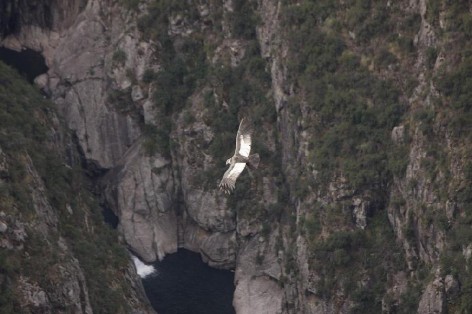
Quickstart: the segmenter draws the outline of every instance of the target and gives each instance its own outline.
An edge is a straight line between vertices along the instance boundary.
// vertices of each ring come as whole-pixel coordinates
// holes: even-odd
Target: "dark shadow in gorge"
[[[105,204],[103,204],[101,205],[102,211],[102,215],[104,219],[104,221],[114,229],[116,229],[119,223],[119,219],[117,215],[112,211],[110,207]]]
[[[31,25],[35,25],[43,28],[52,29],[54,15],[58,15],[56,0],[0,0],[0,35],[5,37],[11,34],[17,34],[21,31],[22,26]],[[57,10],[53,10],[55,6]]]
[[[0,47],[0,60],[17,70],[29,83],[33,83],[35,78],[39,75],[47,72],[48,68],[46,65],[44,57],[40,53],[30,49],[24,49],[20,52],[2,47]]]
[[[154,263],[155,273],[143,279],[143,285],[149,300],[156,311],[160,314],[234,314],[235,311],[232,305],[232,301],[235,288],[234,283],[234,272],[212,268],[203,262],[199,254],[183,249],[179,249],[177,253],[167,255],[161,262]]]

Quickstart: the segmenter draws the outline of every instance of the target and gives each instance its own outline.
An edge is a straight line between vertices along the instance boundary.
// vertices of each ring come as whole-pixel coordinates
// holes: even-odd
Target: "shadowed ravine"
[[[232,305],[234,273],[229,271],[214,269],[203,263],[199,254],[181,248],[177,253],[168,255],[160,262],[156,262],[154,266],[156,270],[153,274],[143,279],[143,284],[147,295],[154,309],[160,314],[231,314],[235,313]]]
[[[24,49],[20,52],[2,47],[0,47],[0,60],[16,69],[28,82],[33,83],[34,79],[38,76],[48,71],[48,68],[45,63],[44,57],[39,53],[33,50],[29,49]]]

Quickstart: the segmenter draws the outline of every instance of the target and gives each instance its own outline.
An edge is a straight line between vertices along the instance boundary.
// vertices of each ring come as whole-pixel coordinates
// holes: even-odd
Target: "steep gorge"
[[[89,176],[84,175],[83,160],[77,143],[56,116],[54,106],[32,86],[6,65],[0,62],[0,118],[1,124],[0,151],[0,308],[2,313],[59,313],[74,312],[81,313],[104,312],[127,313],[152,313],[135,270],[116,233],[104,224],[97,198],[89,191],[92,184]]]
[[[197,251],[211,266],[236,270],[234,305],[237,313],[433,312],[444,313],[469,310],[471,231],[470,107],[468,79],[472,62],[467,49],[471,34],[470,3],[435,0],[380,2],[365,0],[338,1],[206,1],[178,3],[170,1],[72,1],[65,7],[58,2],[41,0],[35,10],[21,3],[3,6],[0,14],[10,19],[18,12],[26,12],[21,19],[3,25],[3,46],[12,49],[30,48],[43,54],[50,71],[35,81],[50,94],[60,116],[77,139],[89,170],[99,175],[99,196],[119,217],[119,230],[130,249],[148,263],[182,247]],[[238,118],[249,114],[256,123],[257,136],[253,148],[262,155],[262,167],[255,173],[242,175],[234,195],[226,198],[217,189],[217,182],[224,170],[224,160],[231,154]]]

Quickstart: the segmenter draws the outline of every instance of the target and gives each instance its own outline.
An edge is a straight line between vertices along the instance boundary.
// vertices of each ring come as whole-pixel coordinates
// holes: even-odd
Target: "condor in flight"
[[[225,162],[230,165],[224,174],[219,186],[221,190],[228,194],[235,188],[235,184],[237,179],[247,164],[250,168],[257,169],[260,159],[259,154],[254,154],[250,155],[251,145],[252,140],[251,139],[253,131],[253,125],[245,118],[243,118],[240,123],[236,138],[236,147],[234,155]]]

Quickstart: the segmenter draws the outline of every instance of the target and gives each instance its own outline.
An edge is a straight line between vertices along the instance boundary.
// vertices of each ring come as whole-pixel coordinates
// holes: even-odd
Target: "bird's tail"
[[[253,169],[257,169],[260,161],[260,158],[259,154],[256,153],[249,156],[248,165],[249,167]]]

